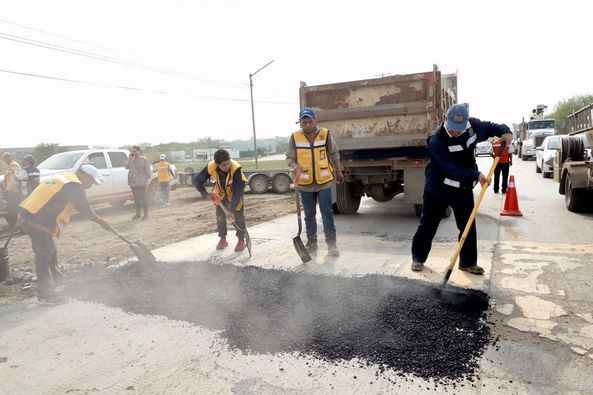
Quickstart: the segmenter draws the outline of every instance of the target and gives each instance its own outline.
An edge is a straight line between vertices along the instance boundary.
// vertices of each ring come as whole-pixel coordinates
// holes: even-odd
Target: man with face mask
[[[455,104],[449,108],[442,124],[432,133],[427,142],[430,160],[427,167],[423,200],[423,207],[419,226],[414,236],[411,249],[413,262],[411,267],[412,271],[421,271],[430,252],[432,241],[447,207],[450,206],[453,210],[460,239],[474,206],[473,188],[479,182],[482,186],[489,179],[478,170],[474,154],[476,143],[486,140],[491,137],[499,136],[509,145],[512,140],[512,133],[507,125],[489,122],[470,117],[466,104]],[[477,263],[477,247],[476,226],[474,221],[460,253],[459,269],[474,274],[481,275],[485,272]]]

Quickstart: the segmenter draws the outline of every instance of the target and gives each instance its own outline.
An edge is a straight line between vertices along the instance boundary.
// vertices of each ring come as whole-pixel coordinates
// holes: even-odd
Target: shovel
[[[146,244],[145,244],[140,240],[132,241],[127,238],[120,233],[112,227],[109,229],[115,234],[122,240],[128,244],[140,262],[149,263],[156,263],[156,259]]]
[[[306,263],[312,260],[310,253],[306,248],[300,236],[302,231],[302,220],[301,213],[300,200],[298,188],[298,181],[299,175],[296,171],[295,174],[294,187],[295,193],[296,209],[297,213],[298,223],[298,231],[297,235],[293,239],[293,243],[296,250],[303,263]]]
[[[235,221],[233,221],[232,224],[238,233],[243,233],[245,238],[248,252],[250,257],[252,256],[251,247],[252,245],[250,236],[246,228],[242,229],[237,225]],[[228,219],[230,213],[228,209],[224,205],[220,199],[220,197],[215,193],[213,192],[209,194],[211,199],[216,206],[220,207]]]
[[[450,261],[450,263],[443,280],[441,284],[441,289],[445,287],[451,275],[456,262],[476,215],[484,195],[489,185],[488,180],[483,185],[481,191],[461,237],[456,250]],[[503,151],[506,146],[506,142],[502,141],[500,148],[488,173],[487,179],[490,180],[498,163]]]

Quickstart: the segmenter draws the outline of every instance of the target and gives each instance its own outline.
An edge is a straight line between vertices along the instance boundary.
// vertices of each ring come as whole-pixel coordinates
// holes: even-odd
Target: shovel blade
[[[250,236],[246,228],[244,231],[244,234],[246,242],[248,252],[250,258],[252,255],[252,249],[251,251],[252,244]]]
[[[312,259],[302,240],[300,236],[297,236],[293,238],[293,243],[296,250],[303,263],[307,263],[308,262]]]
[[[131,243],[130,246],[132,250],[140,262],[149,263],[156,263],[156,259],[150,250],[140,239]]]

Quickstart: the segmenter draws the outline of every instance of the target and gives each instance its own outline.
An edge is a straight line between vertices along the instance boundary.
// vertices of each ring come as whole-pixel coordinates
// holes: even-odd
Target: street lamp
[[[254,146],[255,164],[255,168],[258,169],[257,148],[256,137],[256,133],[254,113],[253,90],[253,84],[252,77],[260,71],[272,63],[273,63],[274,59],[253,73],[249,74],[250,90],[251,102],[252,122],[253,130]]]

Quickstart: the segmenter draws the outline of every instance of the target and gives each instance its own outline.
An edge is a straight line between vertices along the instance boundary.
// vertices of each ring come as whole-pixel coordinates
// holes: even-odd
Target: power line
[[[1,72],[23,76],[39,78],[74,83],[97,86],[144,92],[168,95],[181,96],[202,99],[206,99],[226,101],[245,102],[249,102],[250,100],[245,99],[200,95],[188,94],[184,93],[163,91],[120,85],[105,84],[103,83],[66,78],[29,73],[3,69],[0,69]],[[268,101],[256,101],[257,103],[270,104],[288,104],[292,105],[297,104],[292,102]]]
[[[225,85],[227,86],[244,88],[243,86],[235,85],[217,81],[208,80],[203,78],[192,76],[192,75],[145,64],[137,62],[132,62],[117,58],[71,48],[18,36],[0,32],[0,38],[7,40],[44,48],[52,50],[103,61],[130,66],[147,70],[171,75],[182,78],[190,79],[217,85]]]

